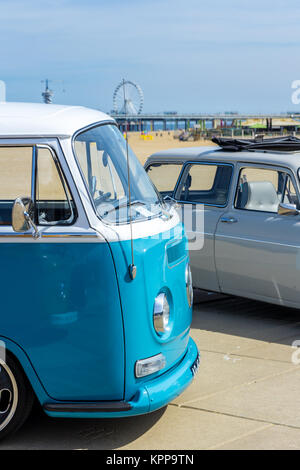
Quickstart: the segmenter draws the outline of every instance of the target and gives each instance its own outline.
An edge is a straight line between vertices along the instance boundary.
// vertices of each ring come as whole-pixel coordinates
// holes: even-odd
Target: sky
[[[144,112],[156,112],[173,111],[189,113],[235,111],[249,113],[300,111],[300,104],[292,104],[292,82],[300,79],[300,4],[299,0],[108,0],[0,0],[0,79],[6,81],[7,101],[41,102],[42,80],[48,78],[55,93],[53,102],[59,104],[79,104],[110,112],[113,105],[112,97],[115,88],[123,78],[137,82],[142,89],[144,96]]]

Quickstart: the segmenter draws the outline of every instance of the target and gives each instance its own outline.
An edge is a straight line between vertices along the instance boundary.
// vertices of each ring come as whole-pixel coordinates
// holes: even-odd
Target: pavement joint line
[[[292,361],[285,361],[277,359],[267,358],[265,358],[253,356],[231,352],[220,351],[216,351],[204,349],[201,348],[200,350],[200,354],[202,352],[217,353],[216,354],[232,356],[237,356],[237,357],[261,360],[273,362],[279,362],[277,363],[287,364],[291,362]]]
[[[199,397],[192,400],[189,400],[181,404],[173,404],[180,408],[195,402],[213,397],[222,393],[224,394],[225,393],[245,387],[251,385],[255,383],[259,383],[270,379],[275,377],[280,376],[293,371],[295,372],[295,366],[294,364],[293,368],[290,368],[284,371],[278,372],[267,376],[252,380],[252,381],[248,382],[244,382],[233,387],[228,388]],[[299,368],[297,368],[297,371],[299,371]]]
[[[300,431],[300,426],[297,426],[278,422],[274,422],[266,420],[259,418],[253,418],[248,416],[238,415],[220,411],[207,409],[203,408],[198,408],[190,406],[181,405],[180,408],[183,408],[188,410],[192,410],[205,412],[220,415],[226,416],[234,418],[257,422],[260,423],[264,423],[269,425],[278,426],[284,427],[292,429],[296,429]],[[177,404],[171,403],[168,405],[176,406],[174,407],[179,407]]]
[[[252,359],[256,359],[258,360],[274,362],[284,364],[290,364],[291,362],[291,360],[283,360],[267,358],[252,356],[243,354],[243,355],[233,353],[229,353],[230,356],[235,356]]]
[[[217,444],[213,446],[208,447],[206,450],[212,450],[220,448],[220,447],[233,442],[238,441],[244,438],[255,434],[259,432],[269,428],[274,427],[274,424],[264,424],[266,425],[260,427],[256,429],[240,435],[234,438],[229,439]]]

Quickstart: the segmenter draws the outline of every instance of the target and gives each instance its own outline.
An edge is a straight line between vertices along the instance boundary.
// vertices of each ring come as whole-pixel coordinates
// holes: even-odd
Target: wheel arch
[[[24,373],[28,381],[31,386],[34,393],[41,405],[50,398],[49,397],[44,388],[28,356],[24,350],[16,343],[10,339],[2,336],[0,336],[0,341],[4,342],[5,351],[10,353],[18,364]]]

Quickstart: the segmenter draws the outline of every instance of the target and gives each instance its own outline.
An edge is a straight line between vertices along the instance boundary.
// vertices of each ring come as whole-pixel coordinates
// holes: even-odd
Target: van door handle
[[[238,221],[236,218],[232,217],[227,217],[225,216],[220,218],[221,222],[226,223],[230,223],[228,224],[235,223]]]

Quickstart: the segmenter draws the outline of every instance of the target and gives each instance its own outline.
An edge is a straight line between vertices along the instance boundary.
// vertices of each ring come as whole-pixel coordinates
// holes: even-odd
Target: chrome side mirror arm
[[[32,228],[33,230],[33,238],[37,240],[40,236],[40,233],[35,223],[33,222],[31,214],[33,213],[33,203],[31,197],[18,197],[15,201],[13,206],[12,213],[12,227],[15,232],[24,232]]]
[[[168,195],[164,197],[163,200],[165,203],[166,204],[170,206],[175,208],[176,209],[180,207],[180,205],[177,200],[172,197]]]
[[[28,212],[25,209],[24,214],[24,216],[26,221],[28,224],[33,230],[33,238],[36,239],[40,238],[40,233],[37,227],[31,218]]]

